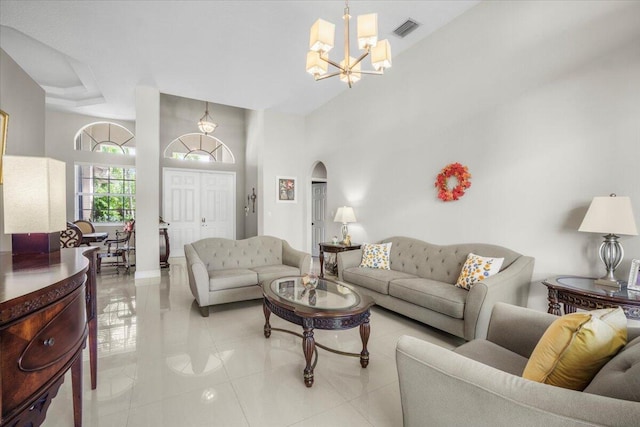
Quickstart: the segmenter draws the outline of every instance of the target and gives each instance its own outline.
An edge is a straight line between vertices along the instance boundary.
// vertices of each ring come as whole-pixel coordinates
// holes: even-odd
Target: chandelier
[[[200,131],[206,135],[214,132],[218,125],[214,123],[212,118],[209,114],[208,109],[208,102],[206,102],[205,112],[198,122],[198,127]]]
[[[345,6],[343,18],[344,22],[344,58],[339,64],[329,58],[328,53],[334,47],[335,25],[319,18],[311,27],[310,36],[310,50],[307,54],[306,65],[307,72],[313,75],[316,81],[337,76],[351,88],[354,83],[360,80],[362,74],[382,75],[385,69],[391,67],[391,52],[388,40],[378,40],[377,27],[377,13],[357,16],[357,32],[358,48],[363,51],[358,58],[351,57],[349,41],[350,36],[349,27],[349,21],[351,17],[347,0]],[[361,61],[370,54],[373,70],[361,70]],[[338,71],[327,74],[329,64],[335,67]]]

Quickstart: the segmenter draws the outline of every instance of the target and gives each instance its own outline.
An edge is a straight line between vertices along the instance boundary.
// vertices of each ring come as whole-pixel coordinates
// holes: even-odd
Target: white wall
[[[631,196],[637,221],[640,227],[640,72],[640,2],[482,2],[393,61],[395,65],[382,77],[366,76],[355,87],[306,117],[306,159],[323,161],[328,170],[328,206],[332,213],[341,205],[353,206],[359,222],[349,226],[354,242],[369,242],[395,235],[411,236],[438,244],[484,242],[502,245],[537,258],[529,305],[536,308],[546,308],[546,293],[539,279],[561,273],[592,275],[605,273],[596,253],[601,237],[576,231],[593,196],[614,193]],[[467,165],[473,176],[471,188],[460,201],[447,203],[439,201],[433,184],[442,167],[456,161]],[[626,279],[631,258],[640,258],[640,237],[622,238],[627,255],[618,276]]]
[[[260,191],[261,187],[259,178],[260,176],[262,155],[264,142],[264,125],[263,121],[264,113],[261,111],[247,110],[245,114],[246,126],[246,148],[245,171],[245,190],[248,196],[254,187],[256,190],[256,195],[255,212],[253,212],[253,206],[247,205],[250,210],[245,216],[245,237],[252,237],[258,235],[258,221],[264,216],[261,214],[263,210],[262,206],[264,202],[264,192]]]
[[[262,215],[262,223],[258,222],[258,234],[263,235],[273,235],[286,240],[294,248],[308,252],[306,222],[306,211],[308,192],[307,185],[311,178],[311,164],[305,160],[304,127],[304,117],[265,111],[252,115],[253,125],[263,129],[262,138],[257,138],[258,144],[262,142],[261,165],[258,171],[261,201],[259,215]],[[276,198],[276,176],[297,177],[297,203],[277,203]]]
[[[27,75],[6,52],[0,49],[0,109],[6,112],[9,116],[5,154],[10,155],[35,156],[45,156],[44,146],[45,132],[45,110],[44,106],[45,96],[44,90]],[[3,186],[0,184],[0,251],[11,251],[11,235],[4,235],[4,221]],[[61,160],[65,160],[54,154],[49,156]]]

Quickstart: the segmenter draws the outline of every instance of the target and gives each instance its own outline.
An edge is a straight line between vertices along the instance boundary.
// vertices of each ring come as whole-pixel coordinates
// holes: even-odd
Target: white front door
[[[235,196],[235,175],[227,173],[203,173],[201,176],[201,214],[202,224],[200,238],[213,237],[221,237],[231,239],[235,239],[235,229],[234,225],[235,213],[234,204]]]
[[[223,237],[231,239],[235,238],[235,174],[227,172],[211,172],[173,169],[165,168],[163,184],[163,219],[170,224],[168,228],[171,248],[171,257],[177,257],[184,256],[184,244],[191,243],[206,237]]]
[[[312,256],[316,257],[319,256],[319,243],[325,242],[325,228],[326,206],[326,183],[312,183],[312,246],[311,250]]]

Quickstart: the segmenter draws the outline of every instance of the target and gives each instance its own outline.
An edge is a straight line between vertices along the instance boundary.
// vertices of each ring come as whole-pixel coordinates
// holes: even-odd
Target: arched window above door
[[[135,155],[135,137],[128,129],[118,124],[110,122],[95,122],[81,128],[76,134],[74,139],[76,150],[97,152],[132,155]]]
[[[222,141],[215,137],[199,133],[190,133],[181,136],[172,141],[165,150],[164,157],[173,159],[203,161],[208,162],[235,163],[235,158],[231,150]]]

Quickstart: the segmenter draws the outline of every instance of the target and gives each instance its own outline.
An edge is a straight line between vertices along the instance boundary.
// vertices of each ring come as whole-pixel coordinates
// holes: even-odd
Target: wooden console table
[[[595,278],[572,276],[558,276],[545,279],[542,283],[548,288],[548,313],[561,315],[561,303],[565,313],[573,313],[579,308],[587,310],[621,307],[628,319],[640,319],[640,292],[626,289],[626,283],[619,289],[612,288],[595,284]]]
[[[360,249],[362,245],[358,244],[347,245],[340,243],[336,243],[326,242],[324,243],[319,243],[319,251],[320,273],[320,277],[323,278],[324,276],[324,252],[331,253],[337,253],[347,251]],[[337,276],[337,270],[333,272]]]
[[[48,407],[64,380],[65,373],[71,369],[74,413],[74,426],[82,426],[82,351],[85,345],[85,338],[89,336],[91,374],[92,389],[96,386],[97,359],[96,288],[95,264],[97,247],[64,249],[51,255],[34,256],[16,261],[10,253],[0,253],[0,426],[38,426],[44,421]]]

